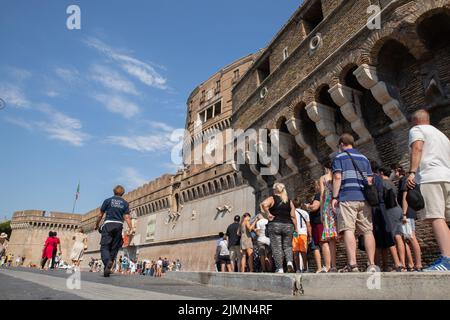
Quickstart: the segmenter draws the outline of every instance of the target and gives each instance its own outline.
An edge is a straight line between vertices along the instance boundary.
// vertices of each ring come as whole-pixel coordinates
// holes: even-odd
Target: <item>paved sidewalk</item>
[[[25,268],[12,268],[8,269],[0,268],[0,275],[1,291],[0,299],[4,300],[13,299],[64,299],[125,300],[217,300],[278,300],[295,299],[295,297],[263,292],[256,292],[238,289],[213,287],[197,284],[188,283],[183,281],[165,278],[146,277],[137,275],[133,276],[113,275],[109,278],[103,278],[101,273],[80,272],[81,286],[80,290],[70,288],[74,282],[67,282],[72,275],[60,270],[45,271]]]

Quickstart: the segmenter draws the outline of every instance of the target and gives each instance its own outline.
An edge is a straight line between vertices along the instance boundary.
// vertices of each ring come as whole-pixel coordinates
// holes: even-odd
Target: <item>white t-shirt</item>
[[[219,255],[222,256],[229,256],[230,254],[228,247],[228,241],[224,240],[221,240],[219,243],[220,250]]]
[[[409,135],[409,147],[411,148],[412,144],[417,141],[423,141],[424,143],[422,158],[416,179],[416,183],[450,182],[450,141],[445,134],[440,131],[433,126],[429,125],[419,125],[411,129]]]
[[[264,218],[264,219],[259,220],[256,225],[256,230],[260,231],[259,235],[257,239],[258,242],[268,245],[270,245],[270,238],[267,237],[265,233],[267,225],[269,221],[268,220]]]
[[[299,235],[307,235],[307,222],[310,222],[310,218],[308,212],[305,211],[301,209],[296,209],[295,212],[297,223],[299,231]]]

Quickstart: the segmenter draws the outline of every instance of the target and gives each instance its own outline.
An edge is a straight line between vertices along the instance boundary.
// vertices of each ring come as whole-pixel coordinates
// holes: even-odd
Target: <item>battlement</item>
[[[65,229],[76,229],[80,224],[82,219],[82,215],[57,212],[44,211],[36,210],[22,210],[14,213],[12,218],[11,225],[11,229],[36,228],[42,228]]]

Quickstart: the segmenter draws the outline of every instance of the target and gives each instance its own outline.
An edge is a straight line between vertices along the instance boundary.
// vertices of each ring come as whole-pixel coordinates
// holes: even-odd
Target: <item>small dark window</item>
[[[306,33],[307,34],[311,33],[322,21],[324,17],[323,16],[322,5],[320,0],[315,0],[317,1],[312,2],[310,6],[304,13],[302,17]]]
[[[240,76],[240,70],[238,69],[237,68],[234,72],[233,79],[233,83],[237,82],[239,80]]]
[[[260,85],[270,74],[270,60],[268,56],[267,58],[262,61],[257,69],[258,73],[258,79]]]
[[[213,116],[213,107],[211,107],[207,109],[206,114],[206,120],[208,120],[212,118]]]
[[[214,111],[215,116],[216,116],[220,115],[222,111],[221,108],[221,103],[219,100],[219,102],[215,104],[215,113]]]

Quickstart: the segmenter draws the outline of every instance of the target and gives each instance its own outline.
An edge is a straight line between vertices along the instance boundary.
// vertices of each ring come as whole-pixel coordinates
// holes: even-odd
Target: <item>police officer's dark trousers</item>
[[[103,263],[105,267],[108,266],[108,263],[113,262],[116,258],[119,250],[122,246],[123,242],[122,237],[122,233],[123,225],[118,223],[108,223],[103,226],[101,234],[101,244],[100,242],[101,258]]]

